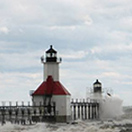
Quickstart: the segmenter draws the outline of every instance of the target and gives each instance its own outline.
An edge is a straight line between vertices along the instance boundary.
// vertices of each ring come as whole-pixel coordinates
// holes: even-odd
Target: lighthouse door
[[[45,95],[44,98],[44,100],[45,112],[51,114],[51,110],[52,112],[51,107],[52,106],[51,103],[52,95]]]

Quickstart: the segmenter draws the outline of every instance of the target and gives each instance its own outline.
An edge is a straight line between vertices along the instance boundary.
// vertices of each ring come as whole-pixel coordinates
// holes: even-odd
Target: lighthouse
[[[93,83],[94,94],[95,93],[100,93],[101,95],[102,91],[102,85],[98,80],[97,78],[96,82]]]
[[[102,86],[101,82],[97,81],[99,80],[97,78],[96,80],[93,84],[93,95],[94,99],[95,99],[99,100],[102,96]]]
[[[45,52],[45,55],[41,57],[41,61],[44,66],[43,77],[43,81],[32,94],[32,98],[33,104],[38,105],[39,107],[40,102],[44,104],[45,106],[49,106],[53,103],[55,103],[55,107],[56,121],[59,122],[65,122],[69,121],[71,117],[70,102],[71,95],[68,91],[61,83],[59,79],[59,64],[61,63],[62,59],[57,57],[57,51],[54,49],[53,48],[52,44],[49,49]]]

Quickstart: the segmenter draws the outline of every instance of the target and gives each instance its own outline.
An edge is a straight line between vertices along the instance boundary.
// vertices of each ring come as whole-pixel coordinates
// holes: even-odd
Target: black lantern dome
[[[98,78],[95,83],[93,85],[94,93],[101,93],[102,91],[102,85],[98,80]]]
[[[52,45],[51,45],[49,50],[46,51],[46,62],[57,62],[57,51],[53,49]]]

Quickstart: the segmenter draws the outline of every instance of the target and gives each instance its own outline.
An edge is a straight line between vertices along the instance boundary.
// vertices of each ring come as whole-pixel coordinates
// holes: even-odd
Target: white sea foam
[[[124,125],[123,127],[124,124],[128,123],[128,121],[120,122],[122,121],[110,121],[112,122],[108,121],[103,122],[101,121],[83,121],[79,120],[78,119],[77,124],[72,125],[72,124],[59,123],[53,124],[44,123],[40,123],[33,125],[29,126],[15,125],[8,123],[6,125],[2,126],[0,126],[0,132],[121,132],[119,131],[124,130],[126,129]]]
[[[100,99],[100,117],[103,119],[113,119],[113,118],[121,116],[123,114],[122,107],[122,102],[123,102],[119,97],[115,95],[110,95],[112,96],[105,95],[104,97]]]
[[[99,109],[100,113],[100,119],[105,120],[107,120],[115,118],[121,116],[123,114],[122,107],[123,100],[121,99],[116,95],[107,94],[103,95],[100,93],[92,93],[89,98],[92,99],[97,100],[99,102],[99,106],[100,110]]]

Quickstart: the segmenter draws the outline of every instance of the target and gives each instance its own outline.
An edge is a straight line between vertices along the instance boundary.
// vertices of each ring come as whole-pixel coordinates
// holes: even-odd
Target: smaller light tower
[[[98,80],[98,79],[95,80],[97,81],[93,83],[93,94],[95,99],[100,99],[102,96],[102,85]]]
[[[102,85],[98,80],[98,78],[95,83],[93,85],[94,93],[100,93],[101,95],[102,91]]]

